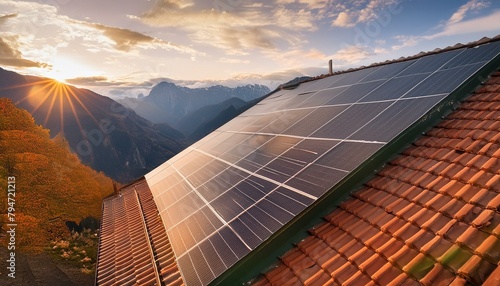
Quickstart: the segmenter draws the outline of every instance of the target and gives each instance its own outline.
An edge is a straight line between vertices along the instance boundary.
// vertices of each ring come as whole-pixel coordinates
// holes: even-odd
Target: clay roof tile
[[[455,278],[457,276],[452,272],[447,269],[437,262],[432,269],[421,279],[420,278],[420,283],[421,283],[426,286],[441,285],[446,285],[450,284]]]
[[[483,243],[476,249],[476,253],[494,264],[498,264],[500,259],[500,239],[494,235],[490,235],[487,239],[485,239]]]
[[[388,285],[392,282],[397,280],[404,272],[400,269],[396,267],[389,263],[386,263],[375,272],[371,277],[374,281],[375,281],[380,285]]]
[[[483,284],[483,286],[495,286],[500,285],[500,266],[497,266],[487,279]]]

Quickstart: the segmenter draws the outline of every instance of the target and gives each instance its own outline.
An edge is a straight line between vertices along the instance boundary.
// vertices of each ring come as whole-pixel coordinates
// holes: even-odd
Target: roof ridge
[[[323,74],[313,77],[308,78],[293,85],[293,86],[297,86],[303,83],[313,81],[320,79],[325,78],[332,76],[346,73],[361,70],[368,68],[375,67],[401,62],[407,61],[420,58],[425,56],[442,53],[462,48],[468,48],[478,46],[489,43],[500,41],[500,33],[496,36],[491,38],[487,37],[484,37],[476,41],[473,41],[465,44],[461,43],[458,43],[452,46],[449,46],[445,48],[436,48],[431,51],[422,51],[417,54],[405,57],[403,56],[397,59],[387,60],[383,62],[376,62],[366,66],[362,66],[338,71],[334,72],[331,74]],[[284,87],[280,86],[276,90]],[[500,76],[500,70],[497,75]],[[288,89],[291,87],[287,87]],[[269,93],[272,94],[273,92]]]

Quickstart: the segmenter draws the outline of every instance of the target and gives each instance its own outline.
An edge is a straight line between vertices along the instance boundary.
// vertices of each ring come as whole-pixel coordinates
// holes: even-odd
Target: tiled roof
[[[96,285],[184,285],[175,261],[175,257],[151,193],[146,182],[142,180],[122,189],[119,196],[108,198],[103,201],[103,209],[98,264],[96,272]]]
[[[468,284],[500,285],[500,72],[497,72],[453,113],[388,164],[372,179],[346,201],[324,218],[323,222],[309,231],[310,235],[281,257],[276,265],[253,281],[253,285],[460,285]]]

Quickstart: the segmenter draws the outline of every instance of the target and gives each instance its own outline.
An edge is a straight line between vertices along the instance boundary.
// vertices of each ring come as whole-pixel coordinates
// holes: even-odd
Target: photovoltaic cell
[[[367,68],[347,73],[343,75],[339,79],[339,80],[333,82],[329,87],[337,87],[349,85],[353,85],[353,84],[357,83],[370,74],[380,68],[381,67],[369,67],[371,68]]]
[[[327,105],[351,104],[366,96],[370,93],[375,90],[384,83],[384,80],[374,81],[370,82],[355,84],[351,86],[345,91],[339,95],[333,98],[329,101],[324,104]]]
[[[415,60],[409,60],[411,61],[407,61],[396,63],[394,63],[390,65],[384,65],[379,68],[361,80],[360,82],[366,82],[384,79],[388,79],[393,77],[397,75],[402,71],[415,62]]]
[[[409,92],[408,86],[415,86],[431,74],[429,73],[422,74],[418,74],[409,76],[397,77],[390,79],[385,82],[375,90],[358,101],[362,102],[368,102],[397,99],[401,97],[406,93]]]
[[[334,117],[322,127],[311,135],[312,137],[323,138],[341,139],[347,137],[363,126],[367,122],[386,108],[392,103],[388,102],[380,102],[378,103],[353,104],[343,112]]]
[[[284,134],[291,135],[295,135],[299,136],[308,137],[332,118],[343,111],[349,107],[347,106],[328,106],[315,109],[310,113],[299,121],[291,126],[282,133]]]
[[[478,70],[480,68],[485,64],[483,63],[477,63],[475,64],[471,64],[469,65],[456,67],[441,71],[438,71],[432,74],[426,79],[413,89],[408,92],[404,97],[406,98],[410,97],[414,97],[432,95],[449,93],[455,89]]]
[[[418,74],[423,73],[431,73],[439,69],[448,62],[459,55],[459,54],[463,53],[464,49],[457,49],[459,50],[454,50],[442,53],[431,55],[424,57],[420,58],[410,66],[398,74],[398,76],[402,76]]]
[[[453,68],[458,66],[462,66],[477,63],[483,63],[490,60],[497,55],[500,48],[500,42],[496,42],[490,43],[483,45],[467,49],[458,57],[455,58],[449,62],[444,65],[443,69],[448,69]]]
[[[444,95],[430,97],[406,100],[400,100],[396,102],[389,108],[376,117],[365,126],[348,138],[348,139],[359,140],[366,140],[368,139],[383,142],[388,142],[394,138],[410,125],[420,118],[422,113],[423,115],[444,98]]]
[[[299,214],[305,211],[352,172],[358,169],[377,152],[422,118],[452,92],[473,76],[489,61],[498,56],[500,49],[500,41],[473,48],[463,48],[434,54],[410,60],[356,70],[308,82],[276,92],[145,176],[159,210],[185,283],[189,285],[207,285],[259,246]]]

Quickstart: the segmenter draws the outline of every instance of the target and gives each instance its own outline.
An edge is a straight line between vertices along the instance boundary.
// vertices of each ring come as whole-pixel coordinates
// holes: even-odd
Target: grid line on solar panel
[[[196,189],[186,177],[181,173],[180,172],[175,166],[171,165],[172,168],[180,174],[183,178],[190,186],[192,190],[192,192],[194,192],[198,198],[200,198],[208,207],[209,203],[202,195],[198,193]],[[227,222],[214,211],[216,210],[212,210],[215,214],[218,219],[225,224],[227,224]]]
[[[442,70],[438,70],[430,75],[414,88],[405,94],[404,97],[411,97],[436,94],[449,93],[451,92],[468,79],[472,75],[484,65],[484,63],[474,63],[466,65],[454,67],[449,69]]]
[[[267,181],[277,185],[281,185],[281,183],[268,178],[264,176],[259,175],[253,172],[251,172],[245,169],[235,165],[228,162],[225,162],[226,163],[231,165],[236,168],[248,173],[259,178]],[[310,195],[306,194],[301,191],[291,187],[290,186],[289,189],[302,195],[310,197]],[[223,160],[223,159],[215,157],[213,158],[224,162]],[[317,199],[317,197],[311,197],[313,199]],[[206,155],[211,156],[213,156],[207,153]],[[199,151],[202,152],[204,151]],[[288,186],[286,186],[287,187],[288,189]]]
[[[247,208],[244,213],[248,213],[248,211],[254,207],[260,208],[264,206],[266,210],[267,209],[272,211],[276,214],[280,214],[282,216],[288,213],[287,218],[283,220],[288,222],[288,219],[292,217],[304,209],[307,205],[300,202],[289,196],[281,195],[284,197],[290,198],[288,202],[295,202],[295,205],[303,205],[298,210],[297,207],[295,212],[291,212],[271,200],[266,199],[271,196],[275,192],[270,192],[269,194],[262,198],[257,202],[253,205]],[[232,233],[239,238],[244,245],[250,249],[248,244],[244,241],[248,239],[245,236],[241,237],[232,229],[231,225],[235,225],[233,223],[239,219],[240,215],[229,221],[228,225],[221,226],[218,230],[226,229],[229,228]],[[189,254],[192,249],[196,248],[196,245],[192,245],[191,248],[187,249],[181,253],[176,253],[177,257],[182,257]],[[206,237],[200,241],[196,244],[199,244],[205,241],[211,237]],[[192,235],[191,231],[188,226],[186,231],[184,229],[184,233],[188,232]],[[279,221],[282,226],[284,222]],[[215,231],[212,235],[218,234]],[[188,244],[184,243],[187,246],[192,244]],[[286,188],[282,188],[283,190],[287,190]],[[178,229],[179,233],[182,231]],[[266,212],[265,210],[262,211]]]
[[[244,211],[248,210],[252,207],[257,204],[261,201],[265,199],[266,199],[267,196],[265,196],[260,200],[258,201],[253,205],[244,209],[242,213],[244,213]],[[190,241],[192,242],[187,244],[184,241],[184,245],[187,247],[191,246],[192,247],[196,246],[193,244],[197,242],[193,241]],[[187,227],[187,233],[188,231],[191,235],[191,238],[195,239],[195,235],[196,237],[195,233],[194,235],[190,228],[186,226]],[[298,201],[297,202],[298,204],[302,204],[304,207],[305,208],[307,206]],[[296,199],[291,198],[294,202],[295,200]],[[190,250],[186,250],[187,253]],[[293,213],[291,214],[295,214],[297,213]],[[224,225],[220,227],[224,227]],[[242,240],[244,239],[240,237]],[[185,220],[181,221],[184,222]],[[289,212],[286,210],[285,210],[285,211]],[[228,222],[231,223],[231,221]],[[185,233],[186,231],[186,230],[184,231]],[[268,194],[269,195],[272,193]],[[198,242],[199,244],[199,239]]]
[[[428,111],[446,96],[446,94],[441,94],[437,95],[414,98],[403,98],[398,100],[394,105],[402,105],[397,108],[390,108],[380,113],[380,114],[347,138],[362,140],[365,138],[375,139],[378,141],[389,141],[402,131],[401,122],[406,122],[405,126],[416,120],[419,116],[414,112],[417,110],[424,113]],[[392,117],[388,118],[382,118],[388,115]]]
[[[388,142],[382,141],[373,140],[351,139],[347,138],[343,139],[337,138],[333,138],[309,137],[295,135],[281,134],[279,135],[282,136],[291,137],[295,138],[312,140],[321,141],[326,141],[339,142],[343,141],[348,142],[371,143],[380,144],[385,144]],[[275,135],[277,134],[267,133],[253,133],[251,134],[270,135]],[[425,98],[439,96],[437,95],[432,95],[430,96],[423,96],[418,98]],[[399,100],[405,100],[414,99],[416,98],[403,98]],[[237,133],[246,133],[244,132],[234,131],[230,131],[230,132]],[[393,102],[397,100],[389,100]],[[389,102],[387,101],[380,101],[383,102]]]

